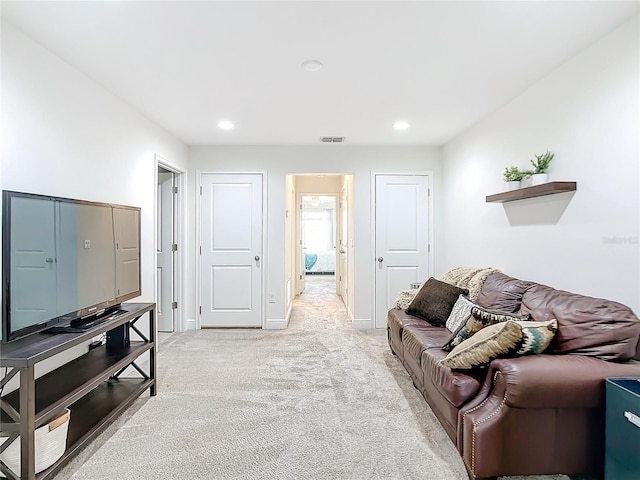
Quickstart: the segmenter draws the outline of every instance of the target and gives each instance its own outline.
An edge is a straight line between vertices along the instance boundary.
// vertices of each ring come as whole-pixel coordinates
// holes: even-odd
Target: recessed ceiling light
[[[234,123],[228,120],[221,120],[223,121],[219,121],[218,124],[217,124],[220,129],[226,130],[230,130],[234,128]]]
[[[409,123],[405,121],[398,121],[393,124],[393,128],[397,130],[405,130],[409,128]]]
[[[320,61],[314,60],[307,60],[302,63],[302,68],[306,71],[310,72],[314,72],[320,70],[323,66],[323,65]]]

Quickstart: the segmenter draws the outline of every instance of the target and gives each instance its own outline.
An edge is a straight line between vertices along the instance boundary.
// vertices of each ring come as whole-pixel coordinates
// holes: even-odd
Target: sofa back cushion
[[[478,305],[488,309],[512,313],[519,310],[523,295],[527,288],[533,284],[530,282],[514,278],[501,273],[493,273],[486,278],[479,296],[477,300]]]
[[[552,353],[573,353],[596,357],[605,360],[625,360],[635,357],[640,335],[640,321],[629,308],[618,302],[575,294],[538,284],[531,284],[522,297],[520,314],[531,314],[532,320],[545,321],[555,318],[558,322],[558,329],[555,339],[549,348]]]

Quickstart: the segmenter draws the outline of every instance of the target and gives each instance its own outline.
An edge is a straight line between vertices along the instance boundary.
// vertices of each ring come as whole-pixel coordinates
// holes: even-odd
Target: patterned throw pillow
[[[527,321],[531,317],[528,315],[521,316],[503,312],[488,310],[475,305],[471,308],[471,315],[467,321],[456,330],[442,347],[445,351],[449,351],[459,345],[464,341],[487,326],[508,321],[508,320],[517,321]]]
[[[514,352],[522,339],[522,329],[516,321],[501,322],[497,324],[491,325],[481,330],[472,337],[464,341],[454,348],[446,357],[441,360],[442,365],[455,369],[474,369],[487,367],[492,360],[499,357],[506,356]]]
[[[535,321],[523,321],[515,322],[520,325],[523,334],[521,344],[515,352],[519,355],[527,355],[543,353],[550,344],[554,337],[558,328],[556,319],[550,319],[552,320],[539,322]]]
[[[473,317],[482,322],[488,324],[493,324],[503,322],[510,320],[519,321],[527,321],[531,318],[529,314],[523,315],[517,315],[513,313],[487,309],[476,305],[472,310],[471,313]]]
[[[468,294],[468,291],[430,277],[421,287],[406,311],[407,313],[421,318],[435,326],[444,326],[449,315],[460,294]]]
[[[463,324],[467,321],[471,314],[471,309],[476,305],[464,295],[460,295],[453,308],[445,324],[446,328],[452,332],[454,332]]]
[[[540,354],[547,348],[557,332],[557,322],[554,318],[545,322],[527,321],[517,321],[509,320],[488,326],[454,348],[441,362],[445,366],[455,369],[474,369],[487,367],[494,358],[524,355]]]

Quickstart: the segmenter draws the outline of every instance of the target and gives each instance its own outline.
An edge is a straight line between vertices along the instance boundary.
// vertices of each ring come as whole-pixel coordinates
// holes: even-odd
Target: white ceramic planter
[[[535,174],[530,177],[531,179],[531,185],[538,185],[542,184],[547,183],[548,179],[548,175],[547,173],[543,173],[541,174]]]
[[[506,184],[506,191],[511,191],[516,190],[520,188],[520,181],[507,181]]]

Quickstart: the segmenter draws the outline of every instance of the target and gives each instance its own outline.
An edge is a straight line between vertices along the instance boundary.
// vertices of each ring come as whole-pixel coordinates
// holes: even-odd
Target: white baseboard
[[[185,331],[192,330],[196,330],[197,328],[197,324],[196,319],[187,319],[184,323],[184,329]]]
[[[353,319],[352,322],[352,326],[356,329],[372,329],[373,327],[372,319]]]
[[[265,329],[268,330],[282,330],[287,328],[288,324],[288,315],[286,319],[267,319],[265,325]]]

